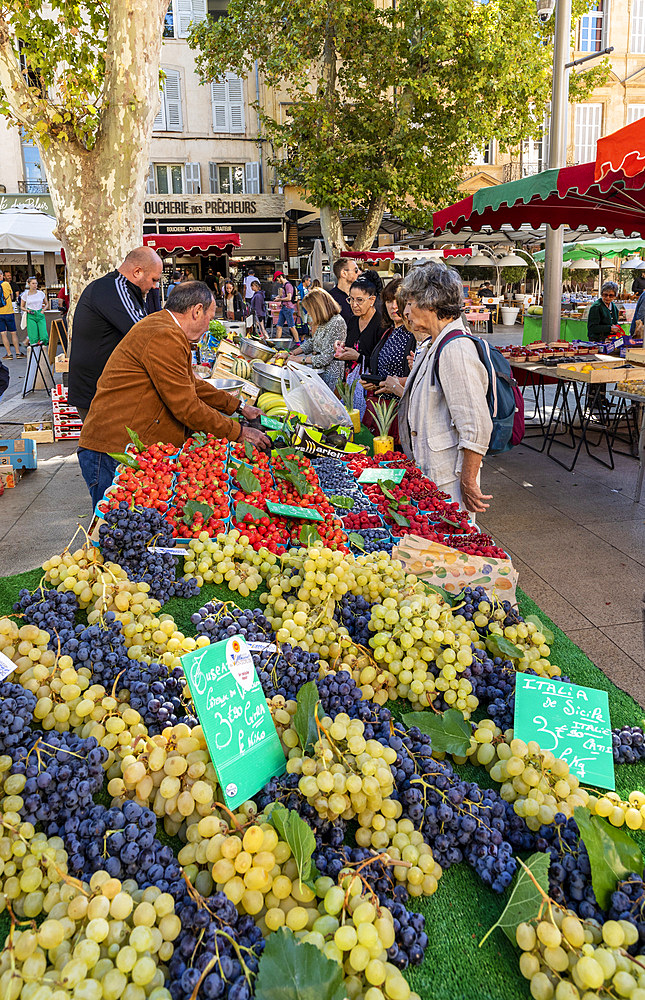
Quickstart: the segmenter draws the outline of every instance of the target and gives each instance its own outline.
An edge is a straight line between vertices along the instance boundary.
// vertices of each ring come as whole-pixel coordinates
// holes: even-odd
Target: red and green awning
[[[550,169],[529,177],[483,189],[433,215],[433,227],[435,235],[447,232],[457,233],[465,227],[477,231],[489,226],[495,231],[507,224],[517,228],[524,223],[536,228],[546,223],[554,228],[565,225],[573,229],[586,227],[590,230],[603,229],[610,234],[645,236],[645,170],[631,176],[620,170],[609,171],[599,180],[594,179],[596,164],[592,162],[559,169]]]

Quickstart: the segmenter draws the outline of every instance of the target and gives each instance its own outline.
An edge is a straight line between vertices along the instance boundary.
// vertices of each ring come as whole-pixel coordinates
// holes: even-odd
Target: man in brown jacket
[[[132,327],[112,353],[98,382],[97,391],[82,429],[77,453],[82,473],[95,506],[112,481],[117,463],[109,454],[123,452],[129,440],[126,426],[135,431],[146,445],[158,442],[169,442],[181,447],[186,437],[193,431],[206,431],[220,438],[249,440],[252,445],[270,447],[270,440],[263,432],[241,425],[229,417],[235,412],[242,412],[250,419],[257,417],[261,411],[195,377],[191,365],[191,346],[202,337],[214,315],[215,303],[212,292],[205,283],[193,281],[180,283],[173,289],[164,309],[146,317]]]

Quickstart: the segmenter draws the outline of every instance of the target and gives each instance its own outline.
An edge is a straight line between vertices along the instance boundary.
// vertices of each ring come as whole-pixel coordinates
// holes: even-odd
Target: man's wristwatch
[[[246,405],[244,400],[240,400],[240,402],[235,412],[240,413],[242,416],[244,413],[245,405]]]

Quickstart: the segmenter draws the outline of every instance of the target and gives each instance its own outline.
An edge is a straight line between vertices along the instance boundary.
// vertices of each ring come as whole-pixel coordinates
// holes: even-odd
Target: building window
[[[474,149],[473,156],[473,164],[490,165],[494,164],[494,152],[493,141],[491,140],[479,147]]]
[[[33,194],[37,194],[48,193],[49,188],[38,148],[33,141],[23,134],[21,137],[21,142],[24,171],[24,185],[21,185],[26,193]]]
[[[227,73],[223,79],[211,82],[211,93],[213,126],[214,132],[229,133],[244,133],[245,129],[243,80],[233,74]]]
[[[228,0],[207,0],[208,14],[214,21],[227,15]]]
[[[163,38],[184,38],[188,37],[192,25],[198,24],[207,18],[207,0],[170,0],[164,21]]]
[[[181,87],[180,74],[178,70],[164,69],[165,76],[161,98],[160,110],[153,123],[153,131],[183,131],[183,121],[181,97]]]
[[[256,161],[243,164],[220,164],[213,162],[209,162],[209,185],[210,193],[229,194],[259,194],[261,186],[260,177],[260,163]]]
[[[630,104],[627,108],[627,124],[630,124],[644,117],[645,117],[645,104]]]
[[[185,164],[186,186],[186,194],[201,194],[201,180],[200,163],[188,162]]]
[[[579,27],[579,50],[585,52],[600,52],[604,45],[605,14],[603,10],[603,0],[599,1],[585,14],[580,18]]]
[[[631,15],[630,44],[630,53],[645,53],[645,0],[633,0]]]
[[[575,106],[575,163],[584,163],[595,160],[597,141],[600,137],[602,125],[602,104],[581,104]]]
[[[148,193],[163,194],[180,194],[184,193],[184,169],[182,164],[160,164],[156,163],[151,165],[151,169],[148,184]],[[153,186],[154,190],[149,189]]]

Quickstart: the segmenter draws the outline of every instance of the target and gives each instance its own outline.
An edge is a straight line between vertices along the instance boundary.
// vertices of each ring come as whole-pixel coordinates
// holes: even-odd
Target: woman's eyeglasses
[[[353,304],[360,305],[366,302],[368,300],[365,298],[357,298],[348,296],[346,301],[351,305]]]

